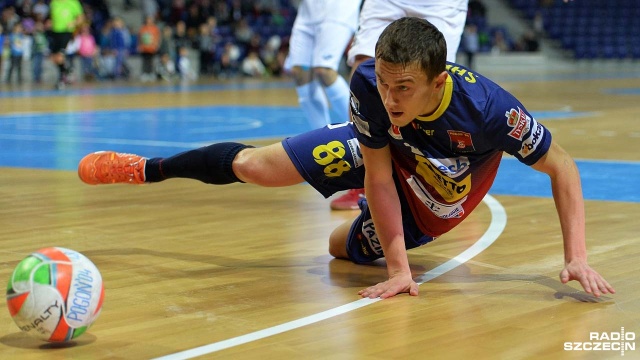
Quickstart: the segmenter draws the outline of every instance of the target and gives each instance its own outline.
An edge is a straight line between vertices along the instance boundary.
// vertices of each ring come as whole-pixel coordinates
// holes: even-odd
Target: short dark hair
[[[432,24],[426,20],[414,17],[404,17],[394,21],[386,27],[377,41],[375,49],[375,58],[387,62],[394,64],[401,64],[405,67],[415,63],[418,67],[426,73],[428,79],[432,80],[446,69],[446,58],[447,52],[446,43],[443,34]]]

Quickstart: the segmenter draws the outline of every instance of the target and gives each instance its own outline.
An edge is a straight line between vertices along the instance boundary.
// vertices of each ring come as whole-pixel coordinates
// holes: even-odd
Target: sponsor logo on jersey
[[[356,168],[357,168],[364,165],[363,159],[361,154],[358,140],[356,138],[352,138],[352,139],[347,140],[347,144],[350,150],[353,160],[353,162]]]
[[[397,140],[401,140],[403,139],[401,134],[400,129],[397,125],[393,125],[393,123],[388,130],[388,132],[392,138],[396,139]]]
[[[459,180],[456,180],[451,177],[444,174],[437,169],[437,167],[424,157],[417,155],[415,157],[418,162],[416,169],[416,173],[421,176],[425,181],[435,189],[446,202],[455,202],[466,196],[471,191],[471,173]]]
[[[515,128],[510,131],[508,135],[518,140],[522,140],[524,135],[529,131],[531,118],[521,109],[518,106],[517,110],[513,108],[505,113],[505,117],[507,118],[507,122],[509,126]]]
[[[541,142],[544,134],[544,127],[540,124],[534,119],[532,119],[531,132],[530,130],[529,136],[522,144],[521,150],[517,152],[524,158],[536,150],[536,149]]]
[[[352,92],[351,94],[350,101],[351,119],[360,133],[366,136],[371,137],[370,130],[368,122],[364,120],[360,117],[361,115],[359,111],[359,101]]]
[[[383,253],[382,247],[376,233],[372,218],[368,220],[363,222],[362,228],[362,232],[368,244],[370,249],[377,255],[382,255]]]
[[[456,158],[445,158],[441,159],[427,158],[427,159],[434,167],[445,175],[450,177],[455,178],[465,173],[469,169],[470,163],[468,157],[458,157]]]
[[[442,219],[461,218],[465,212],[462,204],[467,200],[467,196],[464,197],[459,201],[452,204],[446,204],[439,202],[429,193],[425,187],[413,174],[409,179],[406,180],[412,189],[414,193],[433,214]]]
[[[471,134],[466,132],[453,130],[447,130],[448,134],[450,138],[450,145],[452,150],[458,152],[471,152],[475,151],[475,150],[471,136]]]

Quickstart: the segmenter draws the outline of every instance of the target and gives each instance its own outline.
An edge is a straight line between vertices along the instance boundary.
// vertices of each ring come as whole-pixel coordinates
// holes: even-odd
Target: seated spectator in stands
[[[536,35],[532,30],[527,30],[522,36],[520,40],[517,44],[517,50],[527,52],[538,52],[540,45]]]
[[[254,34],[254,32],[250,26],[245,18],[241,18],[237,23],[234,30],[234,36],[237,43],[242,46],[246,49],[248,49],[252,38]]]
[[[264,64],[267,69],[267,72],[278,77],[283,69],[278,67],[278,53],[280,49],[281,45],[281,39],[279,35],[274,35],[269,38],[265,44],[260,50],[260,57]]]
[[[241,70],[244,75],[250,77],[257,77],[255,78],[263,77],[267,74],[266,69],[264,65],[258,55],[257,51],[250,51],[247,55],[243,60],[241,66]]]
[[[156,71],[157,77],[166,81],[170,81],[175,77],[177,73],[175,65],[173,59],[168,52],[164,52],[160,54],[159,60],[160,60],[157,66]]]
[[[218,57],[218,64],[219,68],[216,72],[216,75],[221,78],[226,78],[235,77],[239,69],[239,65],[240,51],[239,47],[232,42],[227,42],[223,48],[222,48]]]
[[[511,52],[511,47],[506,39],[505,34],[501,31],[495,31],[492,41],[491,54],[496,55],[503,53]]]
[[[178,72],[182,80],[197,80],[197,75],[193,67],[191,60],[189,56],[189,51],[190,51],[188,47],[182,47],[178,49],[179,55]]]

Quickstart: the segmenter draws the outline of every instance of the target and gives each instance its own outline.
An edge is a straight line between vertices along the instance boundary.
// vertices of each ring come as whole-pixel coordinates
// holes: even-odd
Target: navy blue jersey
[[[509,153],[525,164],[532,165],[548,151],[551,141],[551,133],[533,118],[516,98],[498,85],[482,76],[454,63],[447,63],[448,77],[446,81],[443,100],[438,109],[431,115],[414,119],[410,124],[401,128],[391,124],[376,87],[374,59],[361,64],[351,80],[351,102],[352,121],[356,125],[358,141],[364,146],[377,149],[389,145],[395,170],[400,179],[401,187],[419,227],[426,234],[435,237],[447,232],[459,223],[478,205],[493,183],[503,152]]]

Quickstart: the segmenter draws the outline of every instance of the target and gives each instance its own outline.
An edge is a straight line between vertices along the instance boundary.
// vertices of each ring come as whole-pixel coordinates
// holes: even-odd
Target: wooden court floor
[[[41,343],[22,334],[10,318],[5,304],[0,311],[0,359],[345,359],[640,359],[636,335],[640,335],[639,229],[640,205],[637,201],[586,200],[589,261],[618,291],[597,299],[584,293],[575,281],[563,286],[557,277],[563,265],[561,234],[552,198],[493,194],[459,227],[428,245],[409,252],[412,270],[421,283],[419,297],[404,295],[381,301],[361,300],[357,290],[387,279],[383,261],[368,267],[330,258],[327,240],[332,228],[353,217],[355,212],[331,212],[328,201],[303,184],[287,188],[267,189],[242,184],[214,187],[187,180],[173,180],[153,185],[89,187],[81,183],[74,171],[0,167],[0,281],[7,281],[17,262],[39,247],[62,246],[82,252],[100,268],[107,291],[102,313],[88,333],[64,347]],[[531,110],[567,109],[591,115],[548,123],[557,141],[576,158],[620,165],[618,172],[602,176],[602,190],[610,191],[640,163],[640,100],[638,71],[627,78],[612,70],[599,77],[582,76],[588,71],[563,70],[544,79],[499,80]],[[125,94],[0,98],[1,113],[87,111],[215,104],[296,106],[294,88],[277,89]],[[622,329],[635,337],[614,341]],[[566,350],[568,345],[586,347],[590,350]],[[596,341],[610,350],[594,350]],[[467,260],[468,249],[479,253]],[[639,193],[637,188],[619,190]]]

